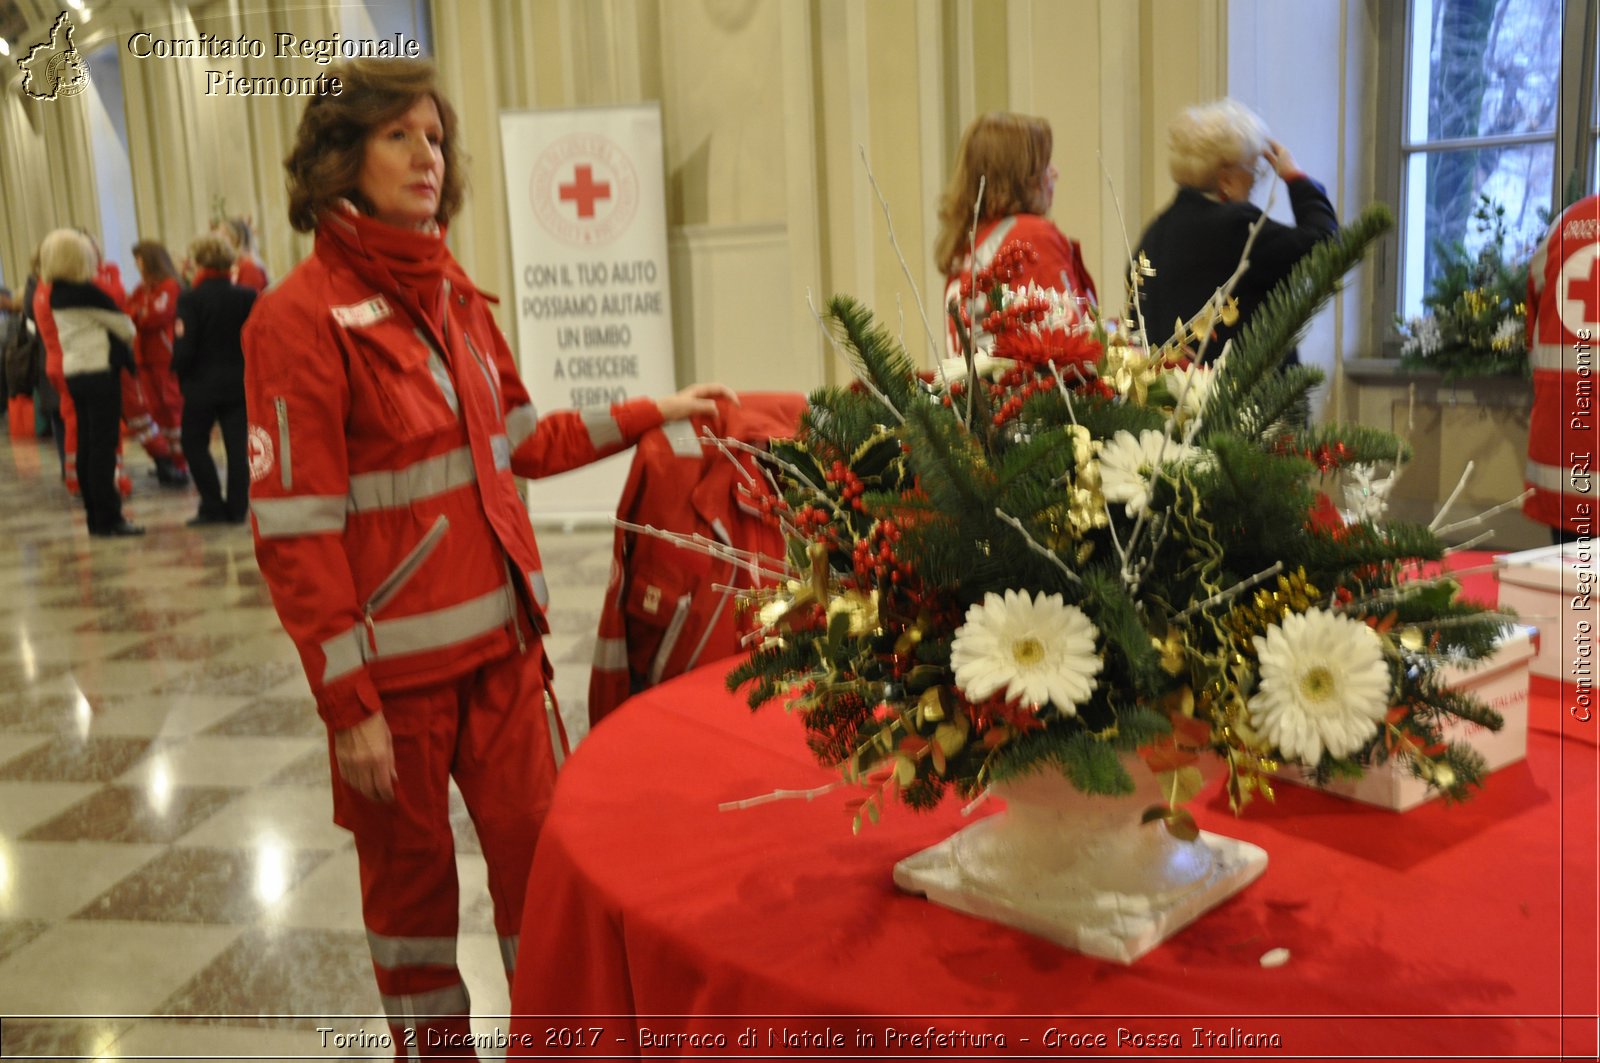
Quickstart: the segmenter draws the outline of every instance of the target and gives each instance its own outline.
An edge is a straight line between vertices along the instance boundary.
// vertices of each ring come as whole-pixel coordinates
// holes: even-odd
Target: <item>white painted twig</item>
[[[776,790],[769,793],[746,799],[719,803],[718,811],[738,811],[768,803],[785,800],[804,800],[809,801],[849,785],[841,780],[807,790]]]
[[[1229,600],[1241,593],[1281,573],[1285,565],[1280,559],[1271,566],[1200,602],[1191,605],[1174,618],[1181,623],[1194,613]]]
[[[1055,553],[1036,541],[1028,532],[1020,520],[997,508],[993,511],[999,518],[1012,526],[1023,536],[1029,547],[1049,560],[1065,575],[1073,582],[1082,585],[1082,578],[1067,566]]]
[[[1474,460],[1468,460],[1456,485],[1428,526],[1429,530],[1437,533],[1444,518],[1464,489],[1475,468]]]
[[[913,294],[930,346],[930,350],[936,367],[942,360],[943,344],[938,343],[926,313],[924,301],[908,263],[897,241],[888,204],[877,182],[863,145],[857,145],[870,184],[878,201],[885,220],[889,240]],[[902,348],[904,343],[902,325]]]

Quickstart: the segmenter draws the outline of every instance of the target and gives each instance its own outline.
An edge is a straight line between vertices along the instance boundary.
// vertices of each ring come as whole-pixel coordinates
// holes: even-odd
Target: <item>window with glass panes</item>
[[[1544,234],[1549,216],[1578,191],[1596,188],[1596,82],[1594,72],[1596,0],[1398,0],[1387,6],[1390,22],[1384,29],[1383,63],[1388,73],[1387,139],[1395,151],[1383,182],[1397,207],[1398,240],[1392,267],[1382,271],[1380,298],[1404,317],[1414,317],[1441,266],[1440,247],[1461,244],[1471,254],[1486,237],[1472,217],[1484,196],[1503,209],[1509,251],[1531,248]]]

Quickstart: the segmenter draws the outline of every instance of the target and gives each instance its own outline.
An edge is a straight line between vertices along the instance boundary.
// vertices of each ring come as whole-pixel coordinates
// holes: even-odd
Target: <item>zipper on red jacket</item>
[[[509,556],[503,556],[503,562],[505,566],[507,576],[506,589],[510,610],[511,625],[517,640],[519,653],[526,653],[527,645],[518,620],[518,601],[515,591],[515,576],[513,572]]]
[[[381,609],[410,579],[435,548],[449,526],[449,518],[442,513],[423,537],[408,553],[369,598],[364,609],[364,620],[372,650],[377,651],[373,614]]]
[[[273,399],[279,437],[279,461],[281,485],[284,490],[292,490],[292,472],[289,427],[286,398],[279,396]]]

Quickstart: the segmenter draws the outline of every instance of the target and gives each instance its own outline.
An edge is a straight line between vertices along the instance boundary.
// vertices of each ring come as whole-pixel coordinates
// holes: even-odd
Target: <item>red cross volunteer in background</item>
[[[1597,503],[1596,463],[1599,438],[1595,406],[1596,344],[1600,336],[1600,194],[1579,201],[1561,214],[1530,263],[1527,323],[1534,391],[1525,479],[1533,493],[1523,505],[1526,516],[1551,527],[1555,542],[1594,535]]]

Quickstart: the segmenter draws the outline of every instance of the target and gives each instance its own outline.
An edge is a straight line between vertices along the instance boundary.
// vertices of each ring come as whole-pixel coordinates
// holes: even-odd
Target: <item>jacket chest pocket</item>
[[[405,440],[422,439],[453,428],[459,421],[459,401],[453,379],[441,355],[422,332],[398,326],[375,329],[352,336],[350,374],[353,401],[350,415],[353,429],[359,433]]]

